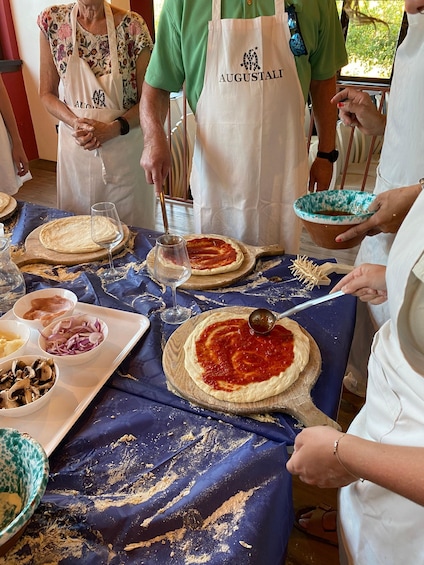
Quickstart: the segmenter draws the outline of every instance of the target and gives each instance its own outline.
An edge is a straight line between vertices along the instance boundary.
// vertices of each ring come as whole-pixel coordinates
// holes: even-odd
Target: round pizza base
[[[166,377],[172,389],[178,394],[186,399],[206,408],[223,412],[245,415],[274,412],[286,412],[294,416],[306,425],[314,425],[326,423],[332,425],[333,421],[315,407],[312,402],[310,392],[321,371],[321,355],[317,344],[310,334],[303,328],[301,328],[310,341],[310,354],[308,363],[297,379],[290,387],[280,394],[256,402],[238,403],[216,399],[199,388],[191,378],[185,368],[185,358],[184,345],[193,328],[205,318],[210,315],[210,312],[206,312],[190,319],[173,332],[165,347],[163,355],[163,366]],[[242,313],[251,312],[254,308],[240,307],[226,307],[221,309],[232,313],[236,316]]]
[[[211,276],[238,270],[244,261],[244,254],[239,244],[234,240],[228,237],[214,234],[201,234],[197,235],[187,235],[182,237],[188,242],[192,240],[205,239],[217,239],[222,241],[231,246],[236,254],[235,260],[231,263],[226,265],[222,265],[209,269],[196,269],[192,267],[192,275],[197,276]]]
[[[48,250],[58,253],[70,254],[93,253],[103,248],[95,243],[91,237],[91,215],[75,215],[53,220],[43,225],[39,235],[40,243]],[[102,224],[104,240],[113,239],[118,232],[114,229],[111,221],[106,218],[99,217],[95,219]]]
[[[9,198],[7,205],[0,211],[0,221],[3,221],[9,218],[16,212],[17,208],[17,202],[15,198],[11,196],[10,197],[8,194]]]
[[[195,353],[196,349],[196,342],[201,333],[211,324],[224,322],[235,318],[233,314],[221,309],[217,309],[195,327],[188,337],[184,346],[185,352],[185,368],[198,387],[210,395],[218,399],[239,403],[254,402],[280,394],[290,387],[296,380],[309,361],[310,346],[308,337],[303,333],[299,325],[289,318],[279,320],[277,324],[286,328],[295,336],[294,349],[294,358],[292,363],[283,373],[277,374],[265,381],[249,383],[245,386],[236,387],[233,391],[214,389],[202,380],[203,369],[197,361]],[[240,314],[237,318],[243,319],[247,322],[250,314],[246,312]]]

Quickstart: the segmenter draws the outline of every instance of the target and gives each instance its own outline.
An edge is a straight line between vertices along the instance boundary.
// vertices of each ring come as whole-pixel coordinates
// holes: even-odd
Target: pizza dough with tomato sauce
[[[186,371],[201,390],[218,399],[237,403],[254,402],[280,394],[290,387],[297,379],[309,361],[310,349],[309,339],[296,322],[288,318],[279,320],[273,330],[267,335],[253,334],[248,325],[249,313],[237,315],[217,311],[197,325],[189,336],[184,347]]]
[[[186,243],[192,271],[192,275],[214,275],[234,271],[240,268],[244,260],[244,254],[239,245],[233,240],[224,236],[212,234],[213,235],[193,235],[185,236]]]

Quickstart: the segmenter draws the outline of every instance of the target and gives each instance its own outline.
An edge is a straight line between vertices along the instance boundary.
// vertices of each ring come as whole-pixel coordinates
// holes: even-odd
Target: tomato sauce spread
[[[292,364],[294,357],[294,337],[291,331],[280,325],[276,325],[272,331],[266,335],[254,334],[250,329],[246,319],[233,319],[212,324],[205,329],[199,337],[196,343],[196,353],[198,362],[203,369],[202,378],[204,382],[216,390],[232,391],[237,388],[253,383],[262,382],[280,374]]]
[[[216,267],[217,265],[222,266],[230,264],[236,260],[237,254],[232,245],[218,238],[206,237],[195,239],[191,239],[187,241],[187,249],[191,265],[193,269],[202,270],[210,269]]]

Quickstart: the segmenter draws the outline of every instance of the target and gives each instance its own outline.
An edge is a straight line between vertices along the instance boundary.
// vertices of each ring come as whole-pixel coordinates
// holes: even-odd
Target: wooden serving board
[[[9,218],[16,212],[17,208],[17,203],[16,199],[11,196],[10,195],[10,200],[8,204],[0,213],[0,222],[2,222],[8,219]]]
[[[98,261],[108,257],[108,253],[107,249],[100,249],[94,252],[69,254],[70,253],[59,253],[48,249],[43,246],[39,239],[39,234],[44,225],[43,224],[31,232],[27,237],[25,241],[25,249],[23,253],[18,253],[13,258],[14,262],[20,267],[28,264],[37,263],[45,263],[57,265],[64,265],[69,266]],[[129,239],[130,233],[129,229],[126,225],[122,224],[124,235],[123,239],[112,252],[115,254],[122,250],[125,246]]]
[[[244,415],[274,412],[283,412],[289,414],[301,422],[304,426],[327,425],[340,430],[339,424],[330,418],[315,406],[310,396],[310,392],[321,371],[321,356],[319,348],[312,336],[302,328],[310,343],[310,357],[309,362],[296,381],[288,389],[277,395],[256,402],[242,403],[229,402],[217,399],[200,389],[191,378],[185,368],[185,356],[184,347],[186,340],[198,323],[210,315],[214,311],[209,311],[190,319],[178,328],[170,337],[165,347],[163,355],[163,366],[165,374],[172,388],[180,395],[188,400],[205,408],[223,412]],[[254,308],[240,307],[226,307],[219,310],[230,312],[235,316],[251,312]]]
[[[193,275],[183,284],[179,288],[190,290],[203,290],[219,288],[228,286],[240,280],[253,271],[255,267],[257,259],[262,256],[275,256],[284,254],[284,249],[281,245],[252,246],[244,244],[234,239],[232,239],[241,249],[244,255],[244,259],[240,267],[236,270],[224,273],[213,275]],[[151,249],[146,258],[146,262],[149,273],[154,277],[154,260],[155,248]],[[201,234],[207,236],[207,234]]]

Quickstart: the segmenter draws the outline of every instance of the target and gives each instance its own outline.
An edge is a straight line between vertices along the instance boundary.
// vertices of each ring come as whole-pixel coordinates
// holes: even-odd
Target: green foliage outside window
[[[342,76],[382,78],[389,79],[391,75],[392,66],[403,16],[404,0],[364,0],[359,3],[362,12],[384,22],[385,23],[362,24],[357,20],[350,18],[346,42],[349,59],[349,64],[342,69]],[[340,14],[342,1],[338,1],[337,4]]]

